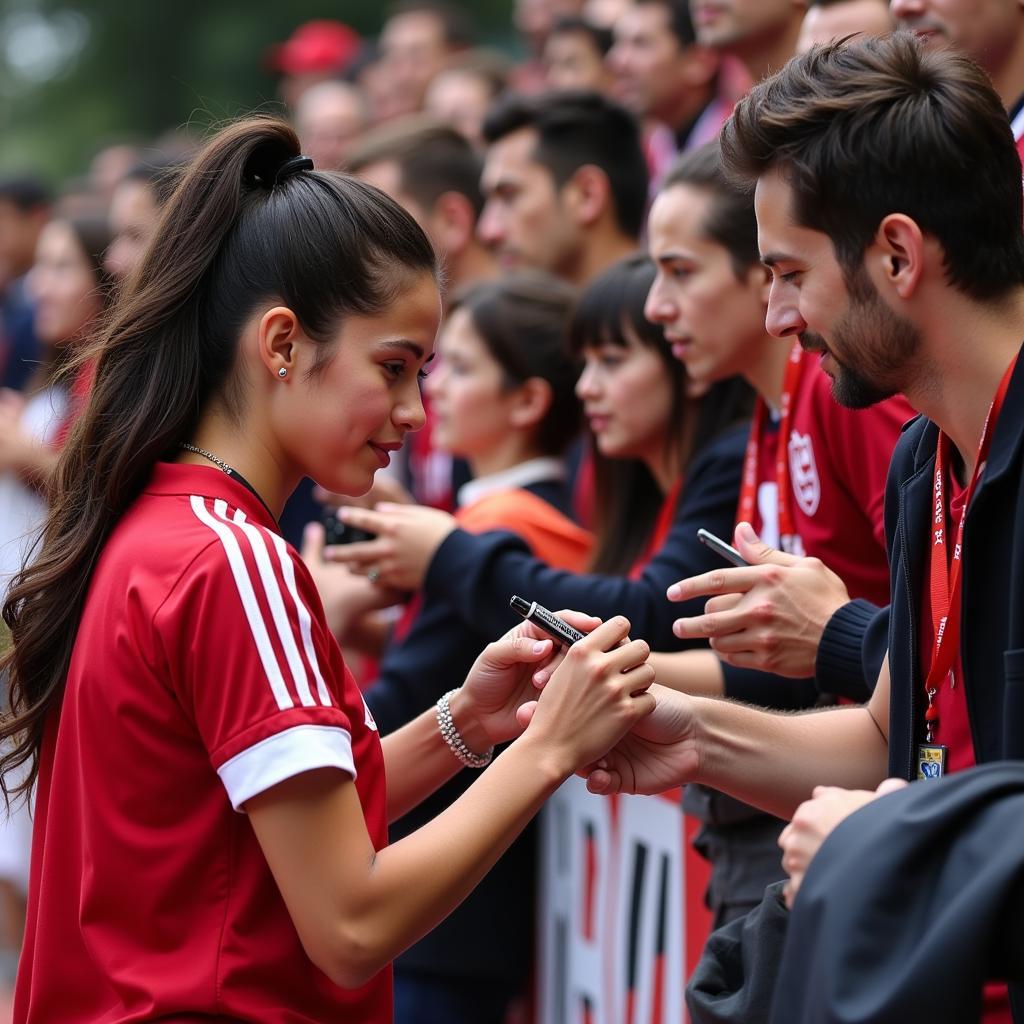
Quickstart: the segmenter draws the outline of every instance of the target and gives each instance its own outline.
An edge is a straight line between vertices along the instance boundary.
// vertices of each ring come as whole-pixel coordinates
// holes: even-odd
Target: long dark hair
[[[645,254],[636,254],[619,261],[592,282],[582,294],[571,323],[569,337],[572,351],[608,344],[625,347],[627,333],[660,356],[672,388],[670,422],[673,428],[665,455],[668,464],[679,466],[684,476],[693,458],[713,437],[749,416],[754,397],[748,385],[737,377],[716,383],[701,399],[687,395],[688,376],[683,364],[673,356],[662,327],[645,318],[643,308],[657,272],[654,263]],[[590,436],[595,481],[594,524],[597,539],[589,570],[615,576],[627,574],[649,543],[665,497],[647,465],[637,458],[616,459],[603,456]]]
[[[579,359],[566,346],[566,335],[577,292],[571,285],[548,273],[539,271],[521,271],[496,280],[476,283],[457,293],[449,306],[449,312],[459,308],[465,309],[488,352],[501,368],[507,388],[516,388],[533,376],[546,380],[551,388],[551,405],[536,430],[536,444],[545,455],[561,455],[579,432],[581,421],[581,405],[575,394],[575,385],[580,369]]]
[[[254,116],[219,131],[182,174],[136,276],[117,301],[86,358],[96,362],[95,384],[59,461],[39,557],[18,575],[2,611],[14,644],[4,663],[10,675],[11,712],[0,724],[0,741],[11,744],[0,758],[0,783],[6,800],[29,791],[35,780],[45,720],[61,696],[90,579],[106,538],[143,487],[155,463],[189,437],[203,410],[214,400],[236,419],[241,411],[241,396],[232,372],[240,329],[262,301],[277,300],[294,310],[306,335],[321,345],[311,375],[327,364],[333,350],[329,344],[346,314],[375,315],[386,309],[417,274],[437,274],[436,257],[425,235],[408,214],[376,189],[340,174],[284,169],[299,152],[297,136],[284,120]],[[8,781],[8,772],[28,764],[17,786]]]

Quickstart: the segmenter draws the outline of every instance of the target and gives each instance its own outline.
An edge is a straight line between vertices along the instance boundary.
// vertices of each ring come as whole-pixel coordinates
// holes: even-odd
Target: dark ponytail
[[[240,329],[262,301],[276,300],[294,310],[306,334],[322,346],[314,374],[331,353],[328,345],[346,314],[373,315],[383,311],[417,274],[437,274],[435,255],[424,233],[400,207],[377,190],[341,174],[304,170],[281,175],[282,166],[299,153],[297,137],[284,120],[255,116],[219,131],[184,172],[163,212],[154,239],[86,357],[95,363],[95,379],[89,401],[73,430],[58,465],[39,555],[15,580],[2,611],[14,644],[3,665],[9,671],[11,712],[0,724],[0,786],[6,799],[31,791],[45,722],[62,693],[88,585],[103,546],[122,514],[140,493],[155,463],[190,436],[203,410],[215,400],[233,417],[242,411],[232,372]],[[16,785],[7,775],[25,766]]]

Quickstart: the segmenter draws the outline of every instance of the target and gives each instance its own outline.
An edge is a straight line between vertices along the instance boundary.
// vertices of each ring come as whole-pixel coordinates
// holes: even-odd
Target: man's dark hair
[[[0,178],[0,201],[6,201],[24,213],[52,205],[53,195],[46,183],[33,175],[12,175]]]
[[[477,37],[476,25],[470,14],[462,7],[440,0],[400,0],[387,8],[386,15],[387,19],[410,13],[428,13],[436,16],[442,27],[445,41],[452,49],[465,48],[474,45]]]
[[[722,153],[727,172],[750,183],[776,168],[787,178],[794,196],[794,215],[800,224],[828,235],[848,281],[858,281],[866,248],[884,217],[897,212],[907,215],[943,246],[946,275],[952,285],[979,301],[995,298],[1024,282],[1024,244],[1021,167],[1004,108],[984,72],[968,58],[951,50],[930,51],[908,32],[881,38],[867,38],[815,47],[754,88],[739,104],[721,133]]]
[[[583,17],[576,15],[563,15],[557,19],[552,28],[550,35],[583,35],[588,38],[596,51],[603,56],[607,55],[613,44],[614,39],[612,31],[606,27],[598,25]]]
[[[724,247],[729,253],[733,271],[738,279],[743,279],[752,265],[760,263],[757,235],[757,227],[751,190],[728,178],[723,168],[719,142],[715,140],[682,155],[671,168],[661,187],[662,192],[674,186],[686,185],[705,190],[711,195],[711,203],[701,228],[709,239]]]
[[[560,189],[581,166],[592,165],[602,170],[609,180],[613,207],[620,230],[632,237],[638,237],[642,229],[647,198],[648,172],[636,118],[623,107],[594,91],[555,91],[530,97],[514,94],[499,98],[488,113],[483,125],[483,137],[489,145],[522,128],[534,128],[538,137],[533,159],[548,169]]]
[[[392,124],[386,124],[366,135],[348,161],[348,170],[355,174],[374,163],[393,162],[399,166],[400,189],[429,211],[441,195],[447,192],[456,192],[468,198],[478,217],[483,207],[483,197],[480,188],[482,161],[469,142],[458,132],[444,124],[415,115]]]
[[[695,44],[696,40],[696,34],[693,24],[688,0],[635,0],[636,5],[653,5],[665,7],[669,15],[669,27],[677,39],[681,48],[685,48]]]

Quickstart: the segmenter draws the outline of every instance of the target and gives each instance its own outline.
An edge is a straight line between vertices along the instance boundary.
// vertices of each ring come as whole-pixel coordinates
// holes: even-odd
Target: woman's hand
[[[373,540],[328,548],[325,555],[328,560],[345,564],[354,572],[365,575],[369,572],[374,582],[403,590],[415,590],[420,588],[436,550],[457,524],[453,516],[445,512],[424,506],[382,503],[374,510],[345,506],[338,511],[343,522],[376,534]]]
[[[352,572],[346,566],[324,561],[325,531],[319,522],[310,522],[304,530],[301,556],[312,577],[324,606],[327,623],[337,639],[343,642],[348,629],[365,614],[403,602],[405,595],[389,588],[372,584],[367,579]]]
[[[577,771],[601,757],[655,708],[655,700],[647,691],[654,680],[654,670],[648,663],[650,648],[644,640],[628,640],[629,622],[621,616],[615,616],[572,645],[547,681],[529,720],[526,734],[549,749],[553,757],[552,764],[567,774]]]
[[[458,694],[452,697],[453,716],[461,732],[476,729],[484,736],[477,744],[481,747],[513,739],[521,733],[529,719],[519,717],[519,709],[536,701],[538,691],[553,670],[565,657],[565,649],[554,643],[544,631],[530,622],[523,622],[486,647],[477,658]],[[559,615],[582,632],[589,632],[600,624],[600,619],[573,611],[560,611]]]
[[[883,781],[875,791],[849,790],[831,786],[816,786],[812,792],[812,799],[801,804],[779,838],[779,846],[783,849],[782,866],[790,877],[784,889],[786,905],[790,910],[811,861],[830,834],[846,817],[879,797],[903,788],[907,785],[906,780],[891,778]]]

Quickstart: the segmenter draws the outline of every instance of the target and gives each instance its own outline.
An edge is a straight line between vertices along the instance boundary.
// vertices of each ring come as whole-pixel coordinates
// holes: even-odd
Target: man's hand
[[[793,678],[813,677],[817,650],[826,624],[836,610],[851,600],[841,579],[816,558],[799,557],[774,550],[760,540],[748,523],[740,523],[735,530],[735,545],[751,566],[719,569],[674,584],[668,591],[669,600],[682,601],[701,596],[710,596],[703,615],[675,620],[673,632],[682,639],[709,638],[711,646],[722,660],[737,667],[758,669]]]
[[[420,589],[436,549],[457,525],[453,516],[443,511],[423,506],[382,503],[374,510],[345,506],[339,510],[339,516],[346,523],[376,534],[373,540],[328,548],[325,555],[329,560],[344,563],[355,572],[369,575],[376,582],[402,590]]]
[[[657,704],[653,712],[635,725],[611,751],[585,772],[588,791],[601,795],[620,793],[655,794],[695,779],[699,768],[693,701],[689,696],[654,684],[648,692],[656,697]]]
[[[784,889],[786,903],[790,910],[810,863],[822,844],[838,824],[851,814],[873,800],[907,786],[906,780],[891,778],[883,781],[875,791],[845,789],[829,786],[816,786],[812,792],[812,799],[801,804],[779,838],[779,846],[783,849],[782,867],[790,877]]]

